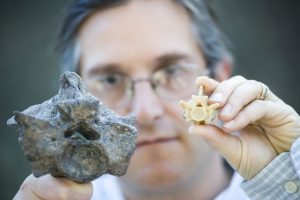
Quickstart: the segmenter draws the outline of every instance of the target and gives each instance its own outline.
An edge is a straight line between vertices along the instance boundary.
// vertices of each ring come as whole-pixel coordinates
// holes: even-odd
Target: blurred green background
[[[18,143],[18,132],[6,126],[6,122],[15,110],[21,111],[31,105],[40,103],[57,93],[59,72],[58,59],[54,52],[55,42],[65,7],[69,1],[65,0],[29,0],[25,1],[15,0],[0,0],[0,76],[1,83],[0,88],[1,101],[0,108],[0,128],[1,132],[0,149],[0,182],[1,186],[0,199],[11,199],[24,179],[30,172],[29,164],[25,159]],[[219,17],[220,25],[228,39],[229,46],[235,58],[235,67],[234,74],[241,74],[251,79],[256,79],[265,83],[280,97],[300,112],[300,93],[298,88],[300,67],[300,11],[300,3],[296,0],[253,0],[249,1],[229,0],[215,0],[211,3],[216,10]]]

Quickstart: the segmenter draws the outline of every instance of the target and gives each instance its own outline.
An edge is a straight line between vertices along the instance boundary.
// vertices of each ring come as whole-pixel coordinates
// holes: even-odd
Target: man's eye
[[[183,71],[182,67],[178,65],[170,65],[172,66],[168,66],[163,69],[164,72],[166,76],[175,76],[180,75]]]
[[[122,76],[119,74],[105,74],[107,75],[102,75],[104,76],[99,77],[99,81],[103,84],[111,86],[117,85],[121,83],[122,81]]]
[[[118,83],[118,82],[120,79],[121,78],[116,75],[112,74],[110,75],[108,75],[102,79],[103,82],[109,84],[113,85],[114,84]]]

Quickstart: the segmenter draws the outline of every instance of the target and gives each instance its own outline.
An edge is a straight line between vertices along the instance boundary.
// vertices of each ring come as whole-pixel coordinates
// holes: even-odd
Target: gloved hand
[[[64,178],[58,178],[54,177],[49,174],[37,178],[32,175],[28,176],[23,183],[14,198],[14,200],[41,200],[39,199],[48,200],[66,199],[79,200],[87,200],[91,199],[93,191],[92,183],[77,183]]]
[[[219,119],[225,123],[221,126],[209,125],[191,125],[189,132],[202,138],[224,157],[245,179],[250,179],[258,173],[280,153],[289,151],[293,142],[300,136],[300,118],[296,111],[276,96],[262,83],[252,80],[248,80],[240,76],[236,76],[222,82],[218,82],[207,77],[199,77],[196,82],[197,85],[203,85],[205,93],[210,95],[209,103],[221,103],[220,110],[218,115]]]

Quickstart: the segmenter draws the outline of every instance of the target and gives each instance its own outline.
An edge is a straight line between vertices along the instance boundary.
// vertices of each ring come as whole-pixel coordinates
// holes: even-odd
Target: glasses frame
[[[171,98],[164,97],[157,92],[157,88],[159,88],[155,82],[153,77],[154,77],[156,73],[161,72],[159,71],[164,69],[159,69],[150,74],[151,75],[147,78],[142,78],[134,79],[130,77],[130,76],[124,73],[119,73],[126,78],[124,78],[124,79],[129,81],[128,86],[125,88],[124,97],[127,96],[127,98],[123,98],[122,97],[123,101],[115,102],[114,105],[111,105],[112,108],[117,109],[121,107],[127,106],[132,100],[135,94],[135,85],[142,82],[149,82],[151,86],[151,87],[157,96],[159,98],[163,100],[172,101],[178,101],[182,99],[189,98],[193,93],[197,91],[197,90],[196,86],[195,89],[188,92],[185,93],[187,94],[180,95],[177,97],[169,97]],[[202,68],[198,66],[194,68],[199,70],[195,70],[195,74],[198,74],[194,76],[195,80],[193,80],[194,82],[198,76],[211,76],[211,69],[206,67],[207,68]],[[109,104],[112,102],[110,101],[105,101],[103,97],[106,94],[111,91],[106,91],[101,93],[104,95],[94,95],[97,96],[102,102],[102,99],[105,104]],[[190,87],[193,87],[194,83],[192,85],[192,82]]]

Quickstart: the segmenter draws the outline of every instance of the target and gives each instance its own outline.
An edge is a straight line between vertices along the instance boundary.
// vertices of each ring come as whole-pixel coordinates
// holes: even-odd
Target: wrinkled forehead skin
[[[55,176],[62,176],[78,182],[88,182],[93,180],[105,173],[109,173],[115,175],[120,176],[125,174],[129,164],[130,159],[135,149],[135,142],[137,135],[137,131],[134,126],[135,118],[132,114],[123,118],[115,113],[88,92],[80,77],[76,73],[70,72],[65,72],[60,79],[60,89],[57,95],[41,104],[32,106],[21,112],[15,112],[13,117],[8,120],[8,125],[15,127],[20,133],[19,141],[25,155],[32,165],[33,173],[36,177],[49,173]]]

